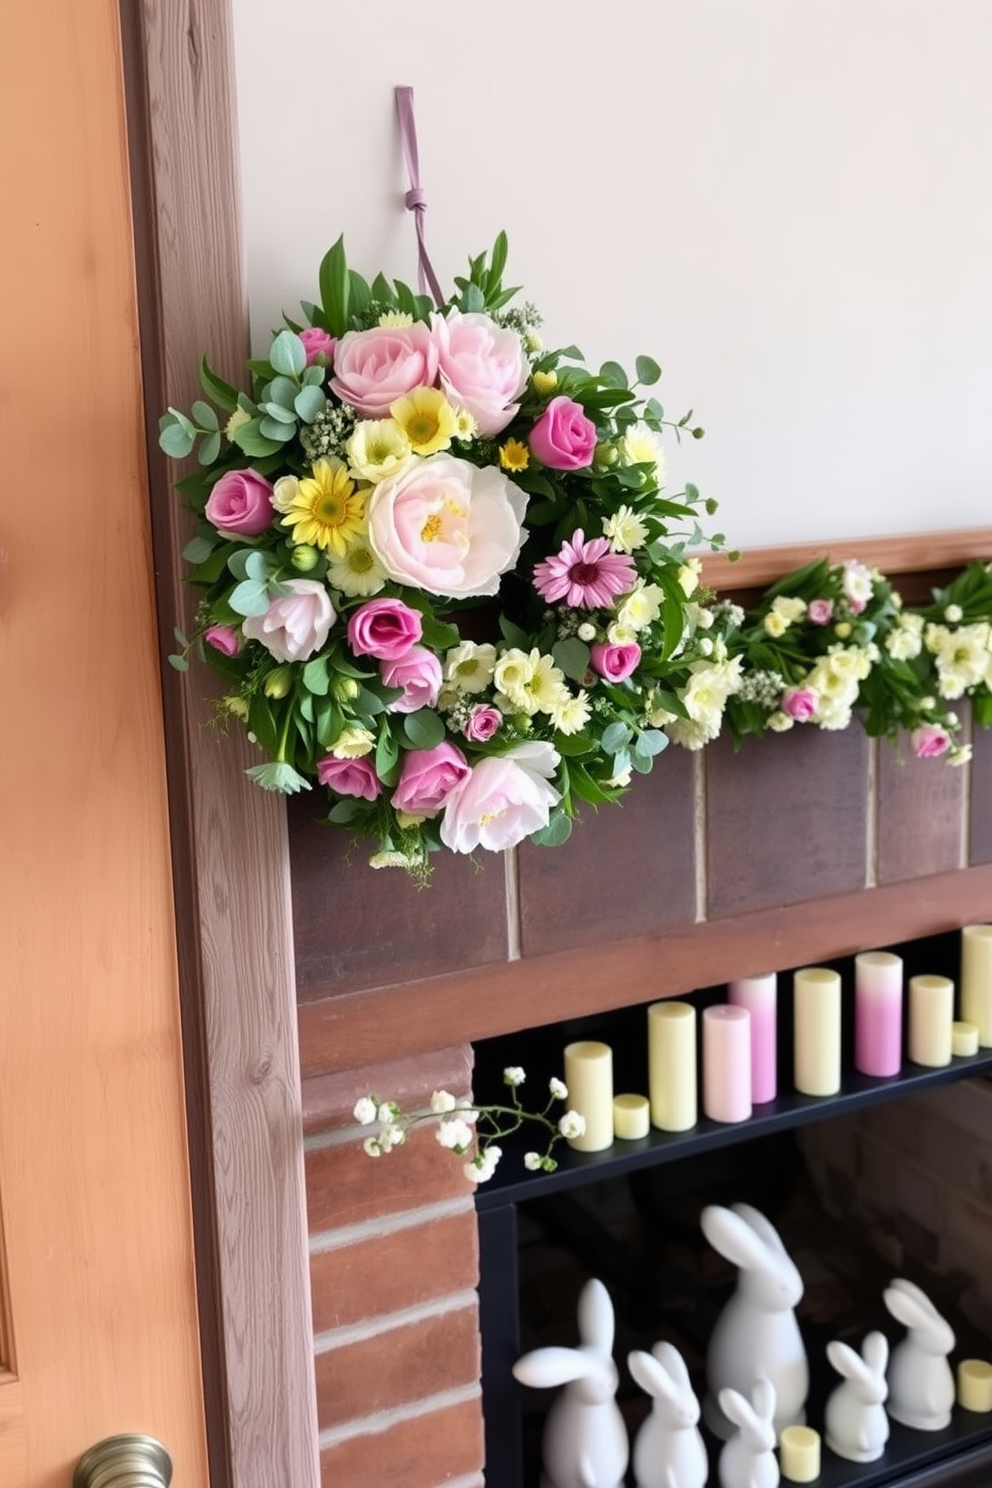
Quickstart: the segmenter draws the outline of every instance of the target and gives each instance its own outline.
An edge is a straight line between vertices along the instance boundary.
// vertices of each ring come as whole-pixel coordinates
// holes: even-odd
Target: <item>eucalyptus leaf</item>
[[[184,656],[176,654],[170,654],[167,658],[169,664],[176,670],[180,672],[184,672],[188,671],[188,661]]]
[[[269,607],[269,599],[266,586],[254,580],[247,580],[238,584],[229,596],[229,604],[239,614],[246,617],[264,615]]]
[[[418,749],[430,749],[443,742],[445,735],[445,726],[439,715],[430,709],[422,709],[406,716],[404,723],[404,732],[411,745]]]
[[[216,413],[212,407],[202,400],[195,400],[192,405],[191,411],[193,418],[200,429],[206,431],[216,431],[219,427]]]
[[[547,826],[533,834],[530,839],[535,845],[553,847],[561,845],[568,840],[572,832],[572,819],[563,811],[556,811],[551,816]]]
[[[641,355],[636,358],[636,373],[638,381],[643,385],[648,386],[657,383],[662,374],[661,368],[654,359],[646,355]]]
[[[625,746],[632,737],[632,731],[628,725],[618,721],[611,724],[604,730],[601,743],[605,753],[613,753]]]
[[[669,745],[669,737],[659,730],[645,730],[638,735],[634,751],[635,756],[654,757],[663,752]]]
[[[602,363],[599,373],[600,381],[610,387],[619,388],[628,388],[627,374],[622,366],[613,360]]]
[[[191,433],[186,430],[177,422],[172,422],[160,431],[158,443],[163,452],[173,459],[185,459],[191,452],[195,442],[195,433]]]
[[[277,402],[269,400],[261,405],[268,420],[274,419],[277,423],[290,426],[295,429],[297,418],[292,406],[286,407]],[[263,419],[263,432],[265,424]]]
[[[559,642],[553,647],[552,655],[556,665],[571,680],[580,681],[589,669],[591,651],[587,644],[573,637]]]
[[[182,556],[185,561],[191,564],[196,565],[203,563],[214,551],[215,543],[204,536],[196,536],[190,540],[182,550]]]
[[[244,562],[244,578],[253,579],[263,583],[267,581],[270,572],[269,563],[265,554],[258,550],[248,550]]]
[[[198,460],[201,465],[209,465],[216,461],[221,451],[221,436],[219,432],[214,432],[207,435],[202,441],[198,453]]]
[[[272,342],[269,354],[270,363],[276,372],[297,379],[306,367],[306,350],[298,335],[287,329],[279,332]]]
[[[307,385],[302,388],[295,397],[293,406],[297,415],[306,423],[312,424],[326,406],[327,400],[326,395],[319,386]]]
[[[295,380],[285,376],[278,376],[267,385],[263,392],[263,398],[265,402],[277,404],[288,410],[292,409],[295,398],[299,389],[299,385]]]
[[[636,750],[630,757],[630,765],[634,771],[643,774],[649,774],[653,767],[655,756],[638,753]]]
[[[236,579],[241,580],[248,578],[248,564],[255,551],[254,549],[241,548],[231,552],[226,561],[227,568]]]
[[[290,424],[286,424],[269,417],[263,417],[259,424],[259,431],[262,437],[277,447],[292,438],[296,428],[295,419]]]

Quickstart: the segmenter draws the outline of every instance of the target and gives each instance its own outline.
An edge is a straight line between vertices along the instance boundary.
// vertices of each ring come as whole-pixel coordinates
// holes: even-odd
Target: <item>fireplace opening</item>
[[[508,1144],[496,1188],[477,1196],[483,1266],[481,1300],[488,1483],[504,1488],[540,1488],[541,1432],[556,1391],[522,1388],[509,1372],[515,1358],[536,1347],[577,1344],[576,1306],[580,1290],[591,1276],[606,1284],[617,1318],[614,1357],[621,1375],[617,1398],[632,1442],[651,1405],[626,1368],[627,1353],[667,1339],[683,1353],[701,1402],[705,1393],[704,1359],[710,1332],[736,1281],[736,1270],[706,1243],[699,1214],[706,1204],[750,1203],[773,1221],[803,1277],[804,1295],[797,1311],[812,1372],[807,1421],[823,1434],[823,1404],[838,1378],[826,1360],[826,1343],[836,1337],[859,1348],[866,1332],[877,1328],[894,1344],[905,1332],[885,1310],[881,1293],[896,1275],[921,1285],[953,1327],[958,1341],[951,1360],[992,1357],[989,1289],[976,1269],[989,1264],[974,1236],[946,1234],[948,1214],[928,1212],[934,1175],[921,1175],[914,1136],[927,1120],[953,1128],[953,1079],[987,1071],[992,1059],[982,1058],[918,1089],[911,1065],[901,1079],[844,1101],[803,1106],[798,1121],[770,1110],[732,1129],[702,1121],[677,1154],[652,1162],[642,1143],[617,1142],[606,1154],[565,1154],[561,1173],[528,1186],[518,1167],[524,1145]],[[820,1483],[830,1488],[842,1485],[980,1483],[992,1482],[992,1416],[957,1410],[947,1432],[916,1432],[895,1424],[883,1460],[856,1466],[825,1451]],[[615,1051],[615,1089],[646,1092],[645,1010],[641,1007],[477,1045],[476,1089],[480,1099],[496,1099],[502,1067],[523,1064],[533,1099],[561,1069],[561,1050],[575,1038],[603,1038]],[[900,947],[908,977],[920,969],[956,976],[956,935]],[[792,1090],[788,973],[780,976],[779,1092]],[[845,994],[845,1071],[853,1067],[853,979],[851,962],[837,961]],[[889,1184],[877,1176],[893,1133],[909,1151],[893,1147]],[[725,998],[724,987],[692,993],[697,1009]],[[712,1484],[720,1443],[708,1436]],[[992,1084],[982,1077],[972,1081],[982,1098],[992,1095]],[[908,1214],[899,1202],[913,1191]],[[500,1184],[513,1201],[500,1204]]]

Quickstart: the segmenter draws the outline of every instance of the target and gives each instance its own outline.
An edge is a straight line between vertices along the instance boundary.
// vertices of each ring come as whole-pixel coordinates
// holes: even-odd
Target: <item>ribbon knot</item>
[[[395,95],[401,143],[410,185],[404,199],[407,209],[414,212],[418,246],[418,273],[420,292],[426,295],[428,286],[438,309],[444,302],[444,297],[427,253],[424,231],[424,219],[427,203],[419,178],[419,163],[412,86],[396,86]]]
[[[415,187],[407,192],[404,199],[406,207],[410,210],[426,210],[427,205],[425,192],[419,187]]]

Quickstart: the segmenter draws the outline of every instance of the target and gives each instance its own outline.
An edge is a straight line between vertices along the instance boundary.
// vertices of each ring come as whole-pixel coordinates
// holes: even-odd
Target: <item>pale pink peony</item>
[[[453,789],[471,773],[468,763],[461,751],[447,740],[428,750],[412,750],[404,755],[399,780],[391,802],[394,809],[413,815],[434,816],[442,809]]]
[[[810,601],[807,611],[807,619],[813,624],[824,626],[830,623],[832,618],[834,605],[831,599],[818,598]]]
[[[375,327],[362,331],[347,332],[336,344],[334,355],[334,373],[330,385],[335,394],[367,418],[388,418],[391,404],[417,388],[433,386],[437,378],[438,352],[429,327],[420,321],[398,328]]]
[[[619,682],[630,676],[636,668],[641,658],[641,647],[634,642],[622,644],[596,643],[591,648],[591,665],[594,671],[609,682]]]
[[[323,646],[336,616],[324,585],[316,580],[299,579],[286,581],[285,586],[292,593],[273,599],[264,615],[246,617],[241,625],[246,638],[257,640],[279,661],[284,663],[307,659]]]
[[[478,705],[472,709],[464,728],[465,737],[474,742],[487,742],[497,733],[503,722],[503,716],[497,708],[487,705]]]
[[[443,678],[441,663],[434,653],[422,646],[411,646],[400,658],[383,661],[380,668],[382,679],[385,685],[392,688],[403,688],[403,695],[389,704],[387,712],[411,713],[425,707],[433,707],[437,700]]]
[[[299,332],[299,338],[305,348],[307,364],[312,366],[319,356],[324,358],[327,364],[331,364],[335,349],[335,338],[323,329],[316,327],[308,327]]]
[[[348,759],[337,759],[331,754],[318,761],[317,770],[319,781],[341,795],[360,797],[369,801],[375,801],[381,792],[381,784],[368,757]]]
[[[820,698],[815,689],[803,687],[790,687],[785,689],[779,705],[782,712],[795,721],[804,722],[812,718],[816,713],[820,705]]]
[[[636,578],[636,569],[632,557],[614,552],[606,537],[586,541],[581,527],[563,545],[559,553],[537,564],[534,570],[533,583],[539,594],[551,603],[564,598],[568,606],[588,608],[610,607],[617,596],[632,588]]]
[[[204,509],[205,518],[219,531],[229,536],[257,536],[269,527],[274,516],[271,499],[273,487],[265,478],[250,469],[226,471],[214,485]]]
[[[561,758],[551,745],[541,740],[518,745],[506,755],[484,758],[474,766],[470,776],[455,787],[446,804],[441,829],[441,841],[453,852],[470,853],[479,847],[498,852],[513,846],[548,824],[551,809],[560,799],[559,793],[550,783]]]
[[[369,541],[390,579],[439,595],[460,598],[497,593],[500,575],[513,567],[525,535],[522,525],[528,497],[494,466],[481,467],[441,452],[422,459],[410,458],[395,474],[379,482],[368,502]]]
[[[920,759],[937,758],[946,753],[951,746],[951,738],[946,729],[937,724],[928,723],[920,726],[911,733],[911,741],[915,756]]]
[[[351,614],[348,621],[347,632],[350,646],[355,655],[369,655],[380,661],[391,661],[399,659],[422,639],[422,618],[419,612],[395,598],[372,599]]]
[[[238,654],[242,645],[242,638],[235,629],[226,625],[215,624],[207,627],[203,633],[203,638],[206,643],[225,656],[232,657]]]
[[[581,405],[564,395],[552,399],[531,431],[528,441],[531,452],[540,462],[549,468],[559,470],[571,470],[589,466],[592,462],[597,439],[595,426],[585,413]]]
[[[873,582],[871,571],[863,564],[854,559],[846,561],[843,567],[842,585],[852,613],[861,613],[866,607],[873,594]]]
[[[446,317],[436,314],[432,317],[432,330],[437,348],[441,386],[452,403],[467,410],[475,419],[480,435],[490,438],[502,431],[517,413],[520,399],[527,385],[529,365],[520,337],[516,332],[499,326],[485,313],[464,313],[451,309]]]

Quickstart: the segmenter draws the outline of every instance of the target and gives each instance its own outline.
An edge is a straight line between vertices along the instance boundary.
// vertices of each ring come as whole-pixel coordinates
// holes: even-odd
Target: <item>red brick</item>
[[[462,1172],[463,1161],[437,1144],[430,1126],[412,1132],[404,1145],[383,1156],[371,1159],[358,1142],[326,1147],[306,1152],[306,1185],[310,1233],[354,1224],[402,1210],[414,1209],[453,1197],[464,1197],[474,1191]]]
[[[393,1425],[382,1433],[358,1435],[321,1453],[322,1488],[434,1488],[450,1479],[481,1471],[484,1455],[481,1401],[473,1400]]]
[[[366,1066],[360,1069],[313,1077],[304,1080],[302,1088],[304,1129],[308,1134],[353,1124],[353,1110],[357,1099],[375,1091],[381,1098],[394,1100],[407,1110],[417,1109],[427,1105],[433,1090],[445,1089],[457,1095],[467,1094],[471,1087],[473,1052],[470,1045],[463,1045],[419,1056]]]

